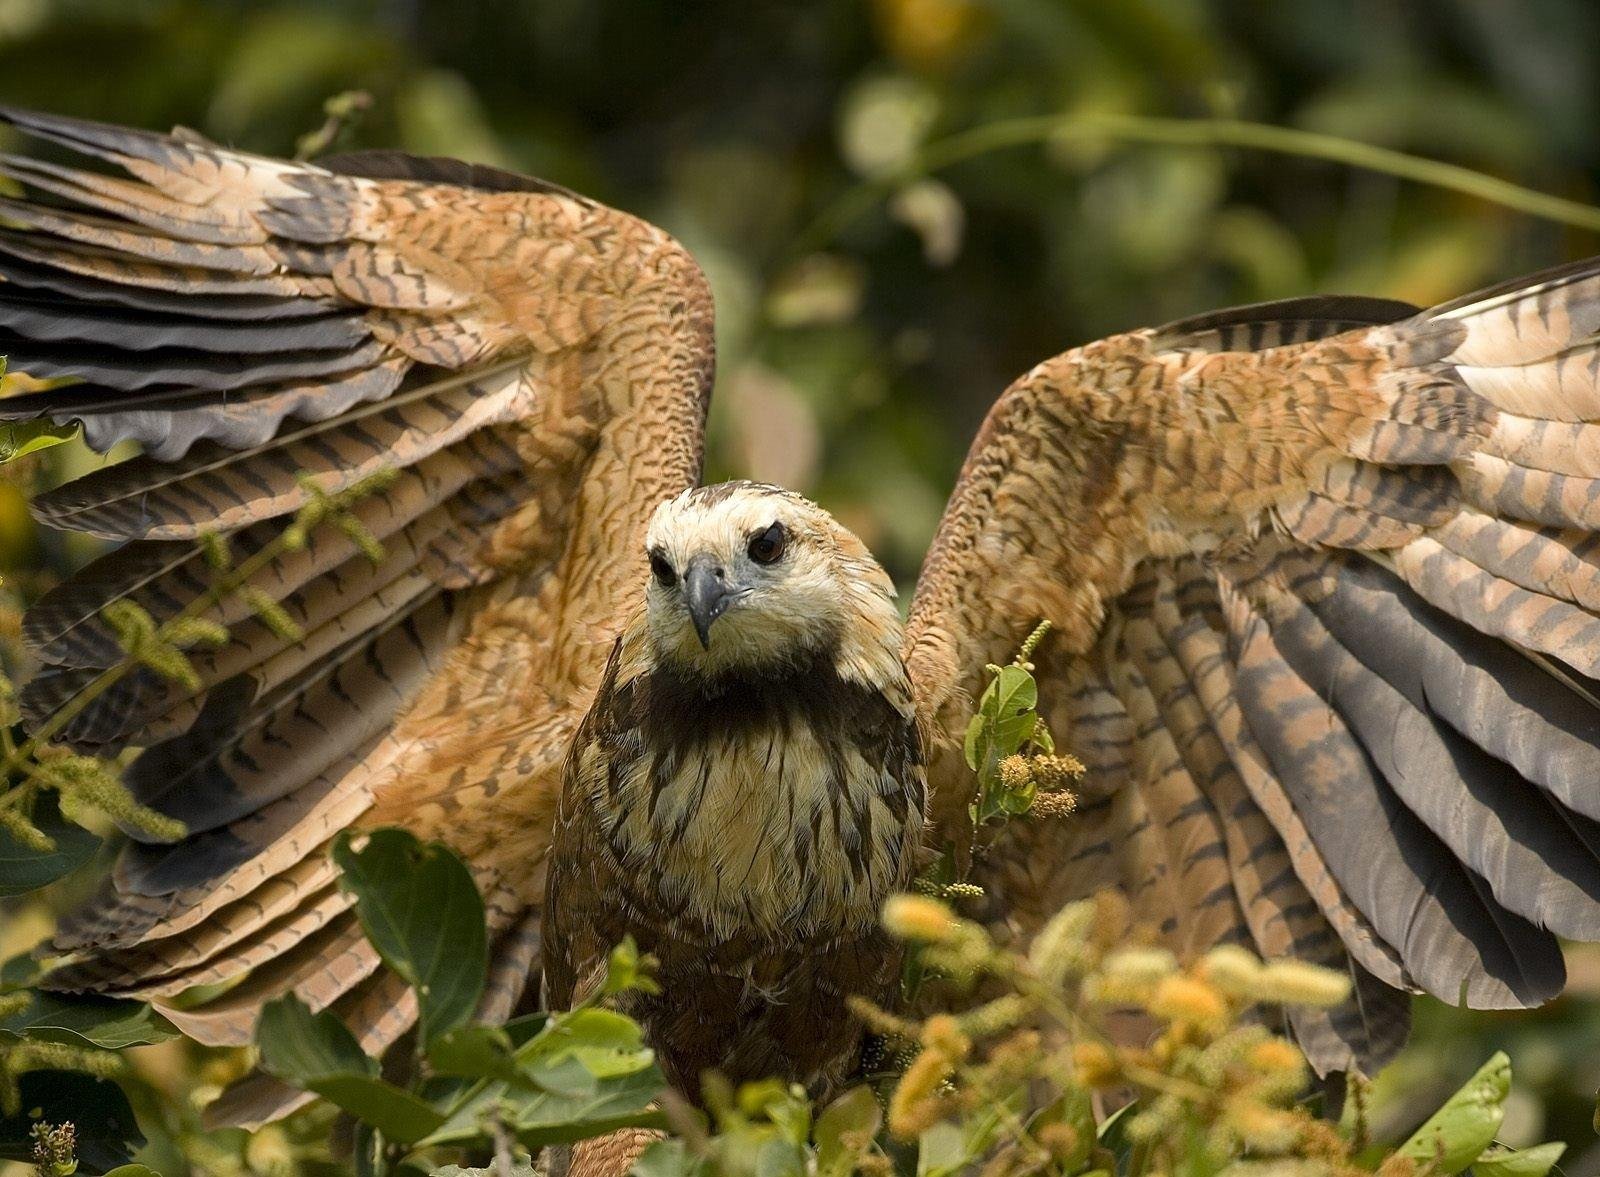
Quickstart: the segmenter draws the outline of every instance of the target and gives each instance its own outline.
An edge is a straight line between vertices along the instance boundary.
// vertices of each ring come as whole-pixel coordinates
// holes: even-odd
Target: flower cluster
[[[887,1124],[895,1138],[924,1141],[937,1125],[955,1123],[985,1177],[1114,1170],[1117,1164],[1100,1135],[1093,1109],[1133,1103],[1118,1129],[1127,1146],[1139,1149],[1147,1175],[1220,1169],[1243,1158],[1291,1160],[1319,1174],[1354,1174],[1351,1142],[1295,1102],[1308,1085],[1309,1072],[1301,1050],[1251,1017],[1257,1006],[1334,1006],[1350,994],[1346,977],[1293,959],[1264,961],[1238,946],[1219,947],[1189,965],[1131,933],[1126,901],[1109,892],[1065,907],[1038,933],[1025,957],[1001,950],[983,927],[927,895],[898,895],[885,906],[884,926],[913,945],[923,966],[956,980],[985,999],[958,1013],[938,1013],[917,1022],[858,1005],[869,1026],[896,1041],[907,1061],[889,1093]]]

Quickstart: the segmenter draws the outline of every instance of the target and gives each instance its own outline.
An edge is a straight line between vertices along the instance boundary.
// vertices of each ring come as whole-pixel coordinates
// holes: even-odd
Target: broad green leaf
[[[1397,1154],[1421,1164],[1433,1164],[1438,1172],[1449,1174],[1459,1173],[1472,1163],[1491,1143],[1504,1118],[1504,1102],[1509,1091],[1511,1072],[1510,1061],[1505,1053],[1498,1052],[1397,1150]]]
[[[70,1121],[75,1125],[79,1173],[101,1174],[127,1163],[135,1150],[146,1143],[127,1098],[115,1083],[77,1072],[46,1070],[22,1074],[19,1081],[21,1109],[17,1115],[0,1118],[0,1160],[28,1161],[32,1158],[33,1143],[29,1135],[35,1123],[59,1124]]]
[[[653,1065],[641,1072],[610,1079],[594,1079],[576,1059],[569,1058],[555,1067],[540,1071],[533,1077],[546,1086],[492,1082],[484,1085],[450,1115],[449,1119],[420,1143],[425,1146],[464,1142],[482,1137],[482,1117],[498,1110],[524,1146],[531,1149],[583,1139],[628,1126],[667,1128],[663,1114],[651,1106],[666,1086],[658,1069]]]
[[[162,1177],[157,1171],[141,1164],[129,1164],[120,1166],[109,1171],[104,1177]]]
[[[332,855],[343,873],[339,886],[356,897],[356,911],[369,940],[387,963],[416,990],[420,1011],[420,1029],[425,1044],[467,1021],[476,1007],[487,974],[487,939],[482,902],[467,867],[442,843],[421,844],[410,832],[382,828],[364,835],[365,840],[359,851],[348,833],[337,839]]]
[[[968,1153],[966,1135],[958,1125],[942,1120],[923,1132],[918,1139],[917,1164],[917,1177],[940,1177],[958,1172],[974,1158]]]
[[[803,1148],[782,1137],[773,1137],[762,1143],[757,1154],[754,1177],[803,1177],[805,1170],[805,1154]]]
[[[31,820],[34,825],[55,842],[55,849],[48,851],[38,851],[14,841],[6,831],[0,829],[0,896],[16,895],[44,887],[69,873],[89,860],[100,845],[100,839],[86,830],[65,820],[60,813],[58,796],[53,792],[44,792],[35,800]]]
[[[306,1087],[385,1135],[389,1139],[405,1144],[413,1143],[437,1129],[445,1120],[444,1115],[411,1093],[381,1079],[359,1074],[338,1074],[308,1081]]]
[[[25,1037],[74,1045],[116,1049],[165,1041],[177,1037],[177,1032],[145,1003],[128,1000],[34,992],[29,1006],[0,1022],[0,1037]]]
[[[707,1161],[691,1153],[682,1139],[663,1139],[652,1143],[634,1164],[631,1171],[634,1177],[707,1177],[710,1168]]]
[[[596,1080],[637,1073],[651,1066],[655,1054],[643,1044],[642,1030],[636,1022],[622,1014],[600,1008],[587,1008],[557,1017],[535,1038],[517,1050],[515,1058],[528,1074],[531,1068],[553,1066],[568,1058],[576,1059]]]
[[[48,420],[41,419],[26,422],[8,423],[0,427],[0,465],[22,457],[72,440],[78,436],[80,428],[77,424],[57,425]]]
[[[993,711],[987,712],[999,720],[1035,709],[1038,700],[1037,685],[1031,673],[1012,663],[1001,668],[993,686],[994,696]]]
[[[846,1177],[854,1171],[857,1162],[881,1127],[882,1112],[874,1092],[868,1086],[858,1086],[832,1101],[816,1120],[815,1135],[818,1177]]]
[[[260,1051],[262,1068],[278,1078],[305,1089],[315,1081],[337,1075],[378,1076],[379,1062],[366,1054],[347,1026],[330,1009],[314,1015],[293,992],[264,1005],[256,1030],[256,1041]]]
[[[427,1058],[437,1074],[476,1078],[516,1079],[518,1073],[511,1039],[502,1028],[483,1026],[462,1026],[441,1036],[428,1046]]]
[[[330,1009],[315,1014],[292,992],[264,1006],[256,1033],[262,1068],[279,1079],[323,1097],[396,1142],[409,1143],[436,1129],[445,1117],[411,1093],[378,1078],[379,1062],[365,1054],[353,1034]]]
[[[1472,1170],[1476,1177],[1545,1177],[1561,1158],[1567,1147],[1564,1143],[1551,1142],[1519,1150],[1493,1146],[1472,1162]]]

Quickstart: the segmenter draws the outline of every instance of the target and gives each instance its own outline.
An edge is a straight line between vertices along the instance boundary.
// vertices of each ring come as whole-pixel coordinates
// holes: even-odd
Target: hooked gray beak
[[[731,602],[740,595],[739,590],[727,581],[724,569],[718,567],[709,556],[697,556],[690,560],[683,577],[684,597],[691,619],[702,647],[709,650],[709,633],[712,623],[725,612]]]

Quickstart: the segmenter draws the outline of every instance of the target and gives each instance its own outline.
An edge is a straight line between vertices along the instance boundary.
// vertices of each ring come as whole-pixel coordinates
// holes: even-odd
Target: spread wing
[[[97,698],[66,729],[70,743],[107,752],[140,746],[127,779],[142,801],[188,824],[183,842],[129,846],[102,895],[62,924],[53,948],[75,958],[50,979],[55,986],[157,999],[255,970],[217,1002],[172,1016],[207,1043],[247,1042],[262,1001],[287,990],[343,1012],[371,1050],[395,1040],[414,1016],[404,992],[362,939],[324,850],[350,824],[399,824],[452,843],[477,871],[498,949],[488,1009],[504,1014],[537,964],[537,919],[562,755],[603,667],[611,638],[644,582],[640,533],[650,506],[698,481],[712,360],[709,292],[694,262],[664,234],[630,217],[537,182],[465,165],[385,154],[292,165],[202,142],[10,110],[6,122],[86,158],[82,167],[4,155],[0,168],[29,194],[0,204],[0,344],[14,370],[75,383],[0,402],[0,419],[80,419],[93,447],[136,439],[144,454],[76,480],[33,504],[43,522],[125,542],[40,601],[26,619],[26,637],[42,668],[25,691],[33,720],[53,711],[120,657],[101,607],[125,599],[165,620],[207,591],[211,574],[195,543],[204,531],[226,532],[240,561],[275,537],[317,489],[333,493],[386,466],[398,480],[354,509],[384,550],[376,564],[332,526],[260,567],[249,585],[289,614],[303,637],[266,625],[237,592],[211,613],[235,628],[227,646],[196,657],[199,690],[139,672]],[[260,1091],[230,1111],[249,1120],[273,1110]]]
[[[1025,931],[1069,898],[1112,886],[1182,955],[1234,940],[1270,957],[1291,954],[1352,972],[1356,1000],[1342,1011],[1296,1015],[1294,1028],[1319,1071],[1384,1061],[1405,1038],[1404,988],[1479,1007],[1522,1007],[1554,997],[1565,981],[1557,937],[1600,938],[1600,450],[1600,260],[1589,260],[1425,311],[1369,300],[1307,300],[1240,310],[1101,341],[1042,364],[1004,393],[976,440],[922,576],[909,623],[908,657],[924,718],[939,734],[931,778],[944,817],[963,814],[968,789],[957,742],[987,662],[1004,662],[1040,616],[1059,627],[1036,660],[1053,733],[1089,766],[1081,813],[1062,821],[1021,823],[979,868],[997,900]]]

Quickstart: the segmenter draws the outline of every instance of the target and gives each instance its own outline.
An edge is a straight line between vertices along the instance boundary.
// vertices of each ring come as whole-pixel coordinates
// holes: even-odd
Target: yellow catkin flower
[[[903,1140],[913,1140],[944,1116],[947,1102],[941,1097],[940,1089],[953,1073],[955,1067],[944,1054],[938,1050],[924,1049],[907,1069],[891,1095],[888,1110],[888,1124],[892,1134]]]
[[[951,940],[959,933],[961,922],[946,905],[928,896],[905,894],[890,896],[883,907],[883,923],[887,930],[896,937],[937,943]]]
[[[999,779],[1003,787],[1009,791],[1016,792],[1024,789],[1034,781],[1028,762],[1022,755],[1013,754],[1000,760],[998,766]]]
[[[1415,1177],[1419,1167],[1415,1160],[1399,1152],[1395,1152],[1389,1155],[1381,1164],[1376,1172],[1376,1177]]]
[[[1217,990],[1203,981],[1185,975],[1170,975],[1157,982],[1149,1004],[1151,1012],[1171,1022],[1203,1029],[1222,1025],[1226,1018],[1226,1005]]]
[[[1144,1005],[1149,1001],[1157,984],[1164,978],[1176,972],[1178,963],[1171,953],[1163,948],[1121,948],[1106,956],[1098,973],[1090,977],[1086,990],[1093,999],[1104,1004],[1123,1004]]]
[[[1264,1152],[1275,1153],[1292,1148],[1299,1136],[1300,1120],[1291,1113],[1265,1105],[1253,1099],[1237,1098],[1228,1101],[1224,1114],[1225,1123],[1248,1148]]]
[[[260,1174],[291,1174],[297,1171],[297,1167],[292,1143],[285,1132],[276,1125],[267,1125],[249,1134],[245,1142],[244,1157],[251,1171]]]
[[[1222,945],[1208,952],[1201,962],[1204,977],[1228,996],[1247,1001],[1255,999],[1259,989],[1262,970],[1261,960],[1239,945]]]
[[[965,1012],[960,1017],[959,1025],[962,1031],[974,1038],[984,1038],[1015,1027],[1030,1015],[1032,1007],[1024,998],[1017,994],[1007,994]]]
[[[992,1048],[989,1055],[989,1065],[996,1075],[1004,1079],[1016,1080],[1026,1078],[1040,1057],[1042,1046],[1042,1036],[1035,1030],[1018,1030],[1003,1039]]]
[[[965,1060],[971,1049],[971,1040],[955,1017],[947,1014],[940,1014],[929,1018],[922,1027],[921,1040],[926,1051],[937,1051],[953,1065]]]
[[[1284,1004],[1320,1006],[1337,1005],[1349,996],[1350,980],[1344,975],[1303,961],[1284,959],[1269,962],[1263,967],[1257,988],[1258,999]]]
[[[1110,1048],[1099,1042],[1080,1042],[1073,1047],[1072,1056],[1077,1079],[1081,1085],[1091,1088],[1099,1088],[1113,1085],[1120,1080],[1121,1072],[1116,1056]]]
[[[1041,981],[1051,988],[1060,988],[1070,977],[1080,975],[1090,968],[1097,954],[1091,951],[1088,941],[1097,912],[1097,905],[1090,899],[1066,905],[1049,920],[1034,939],[1028,953],[1029,964]]]
[[[1070,1159],[1080,1146],[1081,1140],[1078,1130],[1070,1124],[1057,1122],[1044,1125],[1036,1134],[1036,1139],[1050,1153],[1052,1158],[1060,1162]]]
[[[1298,1073],[1304,1065],[1303,1055],[1292,1043],[1280,1038],[1269,1038],[1255,1044],[1246,1052],[1244,1062],[1253,1070],[1267,1076],[1277,1076],[1289,1072]]]

